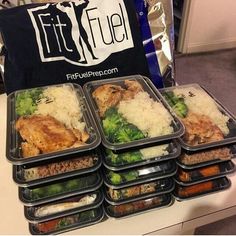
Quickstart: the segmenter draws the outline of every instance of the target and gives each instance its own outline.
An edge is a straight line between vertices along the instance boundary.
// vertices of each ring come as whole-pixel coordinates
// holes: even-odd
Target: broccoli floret
[[[47,187],[47,195],[50,196],[64,192],[64,189],[62,185],[58,183],[59,184],[54,184]]]
[[[138,151],[131,151],[133,152],[128,152],[120,154],[122,160],[127,163],[133,163],[139,161],[143,160],[142,159],[142,154]]]
[[[37,108],[36,100],[41,96],[42,90],[43,89],[33,89],[31,90],[22,92],[17,95],[16,100],[16,113],[19,115],[29,115],[33,113],[34,113]]]
[[[72,190],[77,189],[79,185],[77,179],[74,179],[67,181],[65,187],[67,190]]]
[[[177,102],[179,103],[176,103],[173,107],[174,110],[177,115],[182,118],[186,117],[187,113],[188,113],[188,109],[186,104],[182,102]]]
[[[106,152],[108,160],[113,164],[118,164],[122,163],[122,159],[120,155],[114,153],[112,150],[106,149]]]
[[[135,180],[138,178],[138,172],[136,171],[130,171],[127,173],[123,174],[123,178],[124,177],[126,181],[130,181]]]
[[[184,101],[184,98],[182,97],[177,96],[172,92],[168,92],[164,93],[164,96],[169,104],[173,109],[177,115],[178,116],[182,118],[186,117],[188,112],[188,108]]]
[[[103,128],[106,136],[110,142],[122,143],[129,142],[135,140],[141,139],[145,137],[143,133],[134,125],[127,122],[125,118],[122,117],[118,112],[116,108],[112,107],[107,110],[105,114],[105,118],[102,122]]]
[[[134,140],[138,140],[146,137],[144,135],[135,125],[131,124],[128,124],[123,126],[118,129],[114,136],[115,141],[121,143],[129,142]]]
[[[108,175],[108,176],[110,180],[113,184],[118,184],[122,183],[122,179],[121,175],[118,174],[112,171],[110,171]]]
[[[124,122],[124,121],[121,115],[118,113],[116,108],[112,107],[108,109],[105,114],[105,118],[102,122],[103,127],[105,134],[108,138],[108,140],[113,141],[114,134]]]

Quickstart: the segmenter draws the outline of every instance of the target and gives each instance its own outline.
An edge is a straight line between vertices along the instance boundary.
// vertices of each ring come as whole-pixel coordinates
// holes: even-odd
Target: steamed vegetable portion
[[[16,97],[16,114],[21,116],[26,115],[30,115],[34,113],[37,109],[37,102],[42,96],[42,92],[43,90],[39,88],[35,88],[37,89],[33,89],[19,93]]]
[[[135,163],[151,159],[160,157],[168,154],[169,153],[168,148],[168,144],[164,144],[162,145],[151,147],[145,148],[134,151],[126,152],[118,154],[115,154],[112,150],[106,149],[106,157],[105,157],[109,163],[119,166],[119,165]]]
[[[137,179],[139,176],[139,175],[138,171],[132,170],[134,171],[130,171],[122,173],[116,173],[112,171],[109,172],[108,177],[110,181],[114,184],[120,184],[126,182],[132,181]]]
[[[105,112],[105,117],[102,121],[102,125],[106,136],[110,142],[115,143],[123,143],[144,138],[145,138],[145,135],[134,125],[128,122],[123,118],[121,114],[119,114],[116,108],[112,107]]]
[[[73,179],[67,180],[63,182],[46,185],[41,187],[37,187],[31,188],[25,190],[26,198],[28,198],[31,200],[37,200],[54,196],[72,192],[75,191],[79,191],[94,185],[97,179],[97,174],[93,173],[89,175],[91,176],[86,176]]]
[[[167,172],[171,167],[171,162],[167,162],[169,163],[161,163],[157,165],[153,166],[146,166],[129,170],[118,171],[116,172],[112,171],[108,171],[106,175],[108,180],[112,183],[112,184],[117,185],[124,183],[130,182],[135,180],[142,179],[149,177],[152,175],[159,175],[160,173]]]
[[[186,116],[188,112],[188,108],[186,104],[184,102],[184,98],[182,97],[175,96],[173,92],[169,91],[171,92],[168,92],[164,93],[164,96],[169,104],[173,109],[178,116],[182,118],[186,117]]]

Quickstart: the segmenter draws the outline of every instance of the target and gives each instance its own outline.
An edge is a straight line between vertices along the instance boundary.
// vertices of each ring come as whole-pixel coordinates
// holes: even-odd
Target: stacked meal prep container
[[[232,114],[224,108],[222,104],[218,101],[206,90],[198,84],[192,84],[180,86],[167,88],[160,90],[164,98],[182,120],[185,126],[186,132],[184,136],[179,139],[182,149],[180,157],[176,161],[178,166],[178,170],[175,178],[176,186],[173,193],[176,199],[180,201],[191,199],[224,190],[230,187],[231,184],[226,175],[235,171],[235,165],[230,159],[236,155],[236,121]],[[216,123],[219,116],[225,118],[225,124],[219,124],[225,129],[229,131],[225,135]],[[209,107],[205,107],[204,114],[201,113],[199,106],[203,106],[208,103],[205,101],[209,102]],[[211,111],[212,103],[216,110],[217,111]],[[191,107],[194,103],[195,108]],[[206,99],[202,100],[202,96]]]
[[[69,83],[38,88],[31,90],[23,90],[12,93],[8,97],[7,158],[13,165],[13,179],[19,186],[19,198],[23,202],[25,216],[29,222],[29,229],[32,234],[52,234],[59,233],[83,227],[100,222],[104,216],[102,204],[104,197],[101,187],[103,182],[100,170],[101,162],[102,164],[101,154],[98,148],[101,139],[80,86],[76,84],[69,84]],[[20,103],[19,99],[23,99],[23,103],[27,103],[24,99],[30,99],[38,92],[43,93],[47,88],[54,89],[65,90],[75,97],[75,104],[82,113],[81,117],[76,118],[85,124],[84,133],[87,137],[78,141],[78,145],[69,147],[59,151],[38,154],[27,157],[23,157],[23,151],[21,147],[21,142],[23,142],[21,135],[27,135],[27,128],[32,129],[31,124],[27,124],[23,133],[15,128],[18,119],[26,120],[39,116],[32,113],[30,117],[23,114],[19,115]],[[64,94],[60,94],[65,102],[65,106],[70,106]],[[47,97],[39,99],[46,99],[45,102],[53,102],[54,99]],[[53,127],[43,128],[40,132],[45,129]],[[83,144],[80,142],[86,139]],[[52,138],[58,138],[54,135]],[[57,94],[60,91],[56,90]]]
[[[120,88],[122,92],[126,93],[125,88],[132,86],[137,87],[142,86],[143,91],[147,92],[150,98],[159,103],[159,98],[152,89],[152,84],[148,79],[141,76],[131,76],[105,80],[89,82],[84,86],[85,94],[89,102],[100,132],[102,140],[103,166],[104,190],[105,199],[104,204],[105,211],[108,217],[121,218],[140,213],[153,209],[170,206],[174,201],[171,194],[174,189],[174,182],[172,177],[176,174],[177,167],[174,159],[180,155],[180,145],[174,140],[185,132],[181,123],[176,117],[171,115],[165,106],[164,108],[173,119],[171,125],[174,128],[172,133],[158,136],[153,138],[144,138],[136,140],[130,140],[122,142],[115,140],[116,136],[118,137],[120,130],[125,129],[122,124],[118,124],[120,119],[117,111],[112,110],[121,101],[115,102],[115,98],[120,96],[119,92]],[[101,104],[99,107],[99,98],[103,103],[109,102],[108,107],[105,108],[106,113],[101,116]],[[105,125],[115,126],[120,125],[115,132],[108,134]],[[110,93],[116,97],[109,97],[109,89],[114,90]],[[139,84],[129,85],[126,81],[134,82]],[[141,116],[143,114],[135,114]],[[111,124],[107,122],[115,122]]]

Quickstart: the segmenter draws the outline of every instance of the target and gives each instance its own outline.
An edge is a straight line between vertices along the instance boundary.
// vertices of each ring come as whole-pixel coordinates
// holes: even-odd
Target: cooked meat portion
[[[24,173],[24,177],[26,181],[43,178],[69,172],[76,170],[79,170],[91,167],[96,163],[97,159],[97,157],[90,156],[88,155],[89,156],[84,156],[72,159],[60,161],[55,162],[27,169],[25,169]]]
[[[221,160],[229,160],[233,156],[230,149],[226,147],[222,147],[224,148],[217,148],[212,150],[206,151],[197,152],[197,153],[189,155],[185,153],[180,156],[180,160],[183,164],[188,165],[192,165],[200,163],[203,163],[208,161],[220,159]]]
[[[108,108],[112,106],[116,106],[118,104],[122,97],[122,94],[124,89],[120,86],[109,84],[104,84],[106,85],[99,86],[92,94],[93,98],[94,98],[99,109],[99,114],[102,118],[103,117],[105,112]]]
[[[77,139],[82,141],[82,143],[85,143],[89,138],[89,134],[88,133],[84,131],[85,132],[80,132],[80,130],[76,129],[74,129],[72,130]]]
[[[124,91],[122,100],[126,100],[133,99],[135,95],[139,92],[144,91],[140,83],[134,80],[125,80],[125,84],[127,88],[125,91]]]
[[[28,157],[35,156],[40,154],[40,151],[34,144],[26,142],[22,142],[21,144],[22,152],[24,157]]]
[[[78,140],[72,131],[72,130],[68,129],[60,122],[54,118],[50,116],[36,115],[21,117],[17,120],[16,124],[16,128],[19,132],[22,138],[32,145],[36,146],[42,153],[47,153],[62,150],[67,148],[71,146]]]
[[[192,145],[196,145],[210,142],[215,141],[223,140],[224,138],[223,134],[219,127],[212,123],[212,121],[208,117],[204,115],[200,115],[193,113],[189,113],[187,117],[183,119],[182,120],[185,126],[186,130],[184,137],[184,139],[188,144]]]

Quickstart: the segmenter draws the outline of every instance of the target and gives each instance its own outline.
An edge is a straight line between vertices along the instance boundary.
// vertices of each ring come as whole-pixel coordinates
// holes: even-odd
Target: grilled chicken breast
[[[210,119],[210,118],[204,115],[200,115],[193,113],[189,113],[187,117],[183,119],[182,120],[185,126],[186,130],[184,137],[188,144],[192,145],[196,145],[224,139],[223,133],[222,132]]]
[[[29,146],[35,147],[43,153],[48,153],[65,149],[73,145],[78,139],[71,130],[66,128],[63,124],[54,118],[50,116],[36,115],[21,117],[17,120],[16,125],[16,129],[20,134],[23,139],[27,141],[28,144],[22,144],[23,153],[24,157],[26,155],[37,154],[37,152],[27,150]]]
[[[99,109],[99,114],[102,118],[104,116],[105,112],[108,108],[112,106],[116,106],[119,102],[121,100],[123,91],[124,89],[120,86],[109,84],[104,84],[106,85],[99,86],[92,94],[93,98],[94,98]]]
[[[133,99],[136,94],[141,91],[143,91],[143,89],[140,83],[134,80],[126,80],[124,81],[125,87],[125,89],[120,86],[111,84],[107,84],[99,86],[92,94],[92,95],[95,100],[99,110],[99,113],[100,117],[103,117],[107,109],[113,106],[115,106],[122,100],[126,100]]]

